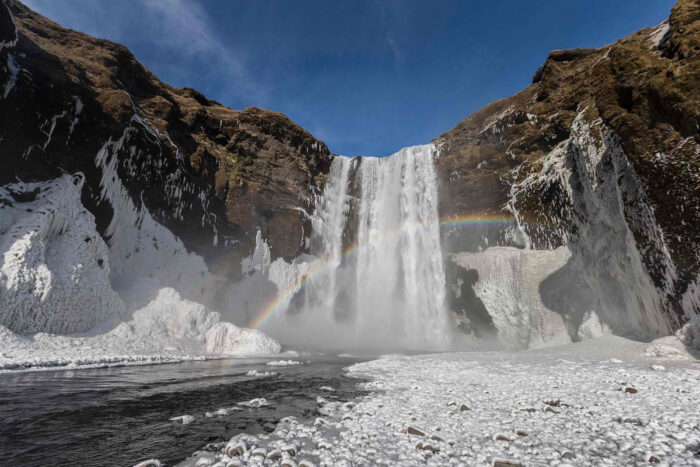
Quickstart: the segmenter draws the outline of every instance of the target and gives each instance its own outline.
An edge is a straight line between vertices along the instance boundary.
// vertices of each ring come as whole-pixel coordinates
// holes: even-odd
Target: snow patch
[[[577,333],[579,340],[586,340],[612,334],[610,330],[606,325],[602,323],[595,311],[589,311],[584,314],[582,322],[578,329]]]
[[[694,350],[700,351],[700,315],[695,315],[691,320],[682,327],[676,334],[679,340],[689,347]]]
[[[2,4],[6,9],[14,30],[14,39],[0,42],[0,51],[6,48],[10,48],[14,47],[17,43],[18,39],[18,32],[15,21],[14,22],[14,17],[7,2],[3,0]]]
[[[663,22],[650,30],[649,39],[651,43],[652,49],[658,49],[662,47],[668,40],[670,31],[670,25],[668,19]]]
[[[265,364],[268,366],[286,366],[297,365],[301,364],[301,362],[292,360],[282,360],[278,361],[274,361],[268,362]]]
[[[8,53],[7,62],[6,66],[8,71],[8,79],[3,89],[3,99],[7,97],[14,87],[18,76],[19,72],[22,68],[16,63],[12,54]],[[0,44],[0,49],[2,48],[2,44]]]

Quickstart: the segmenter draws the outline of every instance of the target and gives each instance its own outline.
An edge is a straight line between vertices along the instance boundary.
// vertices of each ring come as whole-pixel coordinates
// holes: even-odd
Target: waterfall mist
[[[309,239],[309,252],[315,258],[283,265],[276,260],[266,272],[282,291],[290,289],[289,297],[282,298],[278,307],[263,328],[286,343],[297,345],[343,348],[368,348],[444,349],[450,344],[449,314],[445,304],[445,276],[440,240],[437,204],[437,182],[433,164],[435,149],[431,144],[406,148],[387,158],[362,157],[358,158],[335,157],[325,189],[312,216],[313,233]]]

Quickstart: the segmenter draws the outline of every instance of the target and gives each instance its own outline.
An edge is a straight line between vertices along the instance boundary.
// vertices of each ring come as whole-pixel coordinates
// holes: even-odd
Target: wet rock
[[[425,451],[429,451],[434,454],[440,451],[440,449],[432,444],[427,442],[419,442],[416,446],[417,449],[420,449]]]
[[[268,401],[264,398],[255,398],[251,400],[244,402],[239,402],[238,405],[247,407],[252,408],[257,408],[269,405]]]
[[[328,420],[322,417],[317,417],[314,422],[314,426],[319,426],[326,425],[328,424]]]
[[[412,426],[409,426],[402,430],[403,434],[404,433],[422,437],[425,436],[425,432],[422,430]]]
[[[183,415],[181,416],[173,417],[168,420],[172,421],[179,422],[185,425],[192,423],[195,421],[195,417],[190,415]]]
[[[522,464],[519,462],[514,460],[496,459],[493,462],[493,467],[522,467]]]
[[[319,440],[317,444],[317,448],[319,449],[332,450],[332,444],[325,440]]]

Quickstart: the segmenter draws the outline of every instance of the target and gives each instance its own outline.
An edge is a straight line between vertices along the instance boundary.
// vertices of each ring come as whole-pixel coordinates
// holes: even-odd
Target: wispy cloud
[[[135,44],[149,52],[144,63],[167,81],[175,79],[177,85],[196,86],[191,78],[206,72],[213,87],[217,87],[218,98],[222,100],[236,100],[242,96],[257,102],[266,102],[270,91],[250,76],[246,67],[245,51],[242,47],[225,43],[217,32],[214,21],[200,3],[190,0],[101,0],[69,0],[65,3],[52,0],[23,0],[29,7],[65,26],[128,45]]]
[[[399,42],[392,32],[394,26],[399,12],[399,2],[393,3],[378,0],[374,0],[373,6],[378,12],[378,17],[380,21],[381,29],[384,35],[384,44],[387,50],[392,56],[396,72],[400,74],[400,67],[402,59],[402,54]]]
[[[233,77],[244,75],[244,67],[241,60],[236,52],[222,42],[213,31],[212,21],[199,3],[186,0],[138,0],[147,14],[153,15],[152,23],[155,28],[151,35],[154,41],[165,47],[176,48],[183,53],[192,57],[203,54],[208,56],[217,57],[222,62]]]

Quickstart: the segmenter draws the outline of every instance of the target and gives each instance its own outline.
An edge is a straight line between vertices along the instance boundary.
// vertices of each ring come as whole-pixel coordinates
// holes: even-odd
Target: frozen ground
[[[677,346],[678,342],[665,342],[667,352],[655,352],[652,346],[611,336],[607,336],[568,346],[520,352],[475,352],[410,356],[392,355],[349,367],[350,374],[372,379],[363,385],[373,392],[355,403],[338,404],[318,398],[319,416],[312,425],[293,418],[283,419],[272,433],[259,435],[237,435],[226,444],[211,445],[180,464],[184,466],[287,465],[492,465],[499,460],[511,462],[499,465],[641,465],[657,462],[661,465],[700,465],[700,363]],[[680,350],[671,353],[668,344]]]

